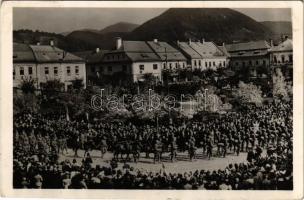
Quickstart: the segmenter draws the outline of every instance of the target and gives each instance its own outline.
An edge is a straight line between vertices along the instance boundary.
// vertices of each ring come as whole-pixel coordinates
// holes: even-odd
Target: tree
[[[219,96],[215,93],[215,89],[214,87],[210,87],[210,89],[206,90],[202,89],[196,92],[198,93],[195,94],[196,102],[198,103],[197,110],[200,111],[215,112],[219,112],[222,110],[226,110],[231,109],[231,105],[227,103],[225,104],[224,104]]]
[[[277,69],[273,76],[273,96],[279,98],[286,99],[288,98],[287,85],[287,84],[281,70],[278,67]]]
[[[251,83],[247,84],[243,83],[245,82],[240,81],[238,85],[238,89],[235,91],[234,96],[239,99],[241,103],[245,104],[249,104],[253,103],[253,104],[257,105],[261,104],[263,99],[262,97],[262,93],[261,88]]]
[[[29,93],[34,93],[35,89],[35,81],[31,78],[26,79],[26,78],[22,80],[21,87],[22,92],[26,94]]]

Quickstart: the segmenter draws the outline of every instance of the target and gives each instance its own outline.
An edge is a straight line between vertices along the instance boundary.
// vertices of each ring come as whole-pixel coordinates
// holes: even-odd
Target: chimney
[[[122,38],[118,37],[116,39],[116,50],[120,49],[122,46]]]
[[[158,39],[154,39],[154,41],[153,39],[154,43],[158,43]]]
[[[271,38],[270,42],[270,46],[273,47],[274,45],[273,44],[273,40]]]
[[[53,48],[54,44],[54,40],[52,38],[50,41],[50,46],[52,46]]]
[[[41,45],[40,44],[40,42],[37,42],[37,46]]]
[[[223,41],[222,46],[225,47],[225,42],[224,43]]]
[[[191,38],[189,38],[189,42],[188,42],[190,46],[191,44]]]
[[[100,49],[98,46],[96,49],[96,53],[99,53]]]
[[[202,42],[203,43],[205,43],[205,39],[203,37]]]
[[[180,42],[181,41],[177,40],[177,45],[180,46]]]
[[[284,41],[286,41],[288,39],[288,35],[285,35],[284,37]]]

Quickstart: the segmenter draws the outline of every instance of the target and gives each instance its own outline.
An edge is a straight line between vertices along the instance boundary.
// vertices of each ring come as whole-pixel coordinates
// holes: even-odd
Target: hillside
[[[193,8],[189,9],[185,8],[173,8],[168,10],[159,16],[148,21],[137,28],[130,35],[131,39],[149,40],[156,38],[167,41],[178,40],[187,40],[188,38],[197,39],[205,38],[207,40],[212,40],[216,42],[223,42],[242,41],[262,39],[268,39],[273,33],[266,27],[249,17],[241,13],[231,9],[221,8]]]
[[[97,46],[103,49],[112,49],[115,45],[115,38],[118,37],[127,38],[129,33],[121,32],[112,32],[101,34],[88,31],[74,31],[66,36],[67,39],[75,40],[80,41],[84,43],[86,43],[90,46],[94,46],[97,47]]]
[[[98,32],[102,33],[101,34],[111,33],[112,32],[117,32],[115,33],[119,32],[121,33],[122,32],[130,32],[132,31],[140,25],[126,22],[120,22],[115,24],[114,24],[106,27]]]
[[[292,23],[288,21],[262,21],[264,22],[259,22],[269,29],[274,33],[272,38],[276,43],[281,40],[282,35],[286,35],[292,38]]]
[[[22,30],[17,30],[13,31],[13,41],[15,42],[33,44],[37,44],[38,41],[42,44],[49,44],[50,39],[53,39],[58,47],[67,51],[79,51],[83,50],[92,49],[96,47],[96,45],[88,43],[88,42],[66,37],[60,34],[44,32],[42,31]]]

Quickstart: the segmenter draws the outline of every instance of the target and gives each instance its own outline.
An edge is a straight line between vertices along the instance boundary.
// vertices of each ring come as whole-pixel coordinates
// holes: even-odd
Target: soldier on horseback
[[[101,139],[100,143],[101,157],[102,159],[107,151],[108,146],[107,143],[105,136],[104,135]]]
[[[158,133],[155,138],[154,151],[154,163],[155,163],[157,159],[157,162],[161,162],[162,147],[163,145],[159,135]]]
[[[171,163],[172,161],[173,163],[176,159],[177,155],[177,149],[176,138],[173,134],[171,137],[170,148]]]

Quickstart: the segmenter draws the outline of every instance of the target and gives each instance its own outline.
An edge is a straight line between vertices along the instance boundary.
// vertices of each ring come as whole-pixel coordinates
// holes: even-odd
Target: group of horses
[[[96,141],[88,140],[82,140],[81,137],[72,138],[72,148],[76,157],[79,149],[84,149],[84,155],[93,149],[97,149],[101,151],[101,159],[107,151],[111,151],[113,154],[113,159],[118,161],[119,160],[128,161],[133,158],[134,162],[138,162],[141,153],[146,153],[146,158],[150,158],[150,155],[153,154],[153,159],[154,163],[162,161],[162,155],[165,153],[169,153],[170,159],[173,163],[177,158],[177,145],[172,144],[165,144],[160,141],[153,142],[149,140],[145,141],[132,140],[114,141],[109,147],[106,143],[105,140],[101,140],[97,145]],[[196,145],[189,143],[186,149],[188,153],[189,159],[191,161],[196,158]],[[219,143],[217,145],[217,155],[220,156],[225,157],[226,153],[227,144]],[[213,156],[212,153],[213,145],[203,145],[203,153],[207,152],[207,155],[209,158]]]

